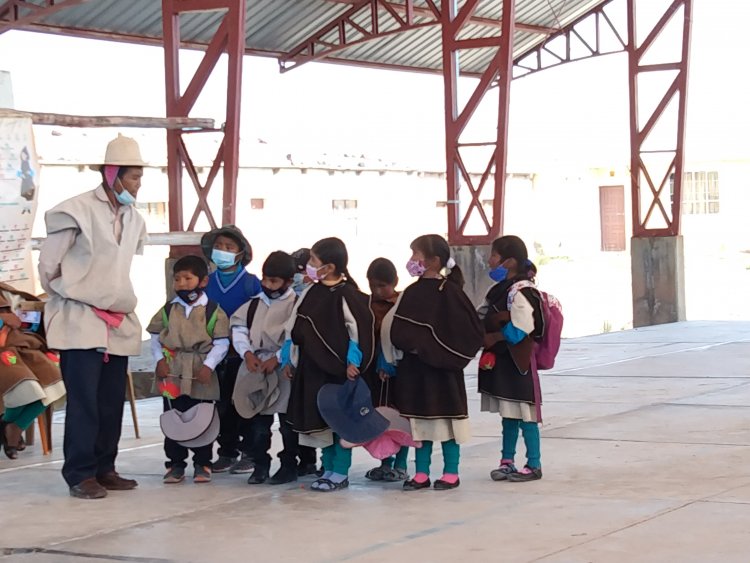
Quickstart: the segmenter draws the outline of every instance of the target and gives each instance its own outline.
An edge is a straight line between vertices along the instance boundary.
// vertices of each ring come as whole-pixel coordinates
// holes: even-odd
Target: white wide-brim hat
[[[117,138],[109,142],[105,153],[104,162],[100,164],[90,165],[91,169],[97,171],[101,170],[102,166],[110,165],[115,166],[123,166],[142,167],[147,166],[147,162],[143,161],[138,143],[135,139],[118,134]]]

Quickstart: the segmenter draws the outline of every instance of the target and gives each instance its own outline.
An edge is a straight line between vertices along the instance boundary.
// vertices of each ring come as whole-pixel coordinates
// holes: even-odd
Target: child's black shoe
[[[292,482],[297,481],[298,477],[297,468],[293,466],[286,466],[282,465],[280,469],[269,479],[268,484],[273,485],[284,484]]]
[[[266,482],[269,476],[269,471],[266,467],[256,466],[254,471],[252,475],[248,479],[248,484],[261,484]]]
[[[318,471],[317,467],[315,463],[304,464],[300,463],[297,468],[297,473],[298,477],[303,477],[309,475],[318,475]]]

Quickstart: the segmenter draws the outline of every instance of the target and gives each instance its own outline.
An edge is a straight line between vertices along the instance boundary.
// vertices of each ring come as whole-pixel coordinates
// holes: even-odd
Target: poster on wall
[[[0,281],[10,284],[20,290],[35,293],[35,287],[31,255],[31,234],[36,210],[37,196],[39,188],[39,163],[35,148],[31,118],[23,114],[0,110]]]

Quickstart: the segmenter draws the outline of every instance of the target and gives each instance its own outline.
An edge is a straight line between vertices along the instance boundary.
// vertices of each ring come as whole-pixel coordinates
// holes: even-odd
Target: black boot
[[[255,469],[252,475],[248,479],[247,484],[260,484],[265,483],[269,476],[269,467],[259,466],[256,465]]]
[[[298,478],[297,469],[294,465],[286,465],[282,464],[280,468],[270,479],[267,483],[273,485],[284,484],[297,481]]]

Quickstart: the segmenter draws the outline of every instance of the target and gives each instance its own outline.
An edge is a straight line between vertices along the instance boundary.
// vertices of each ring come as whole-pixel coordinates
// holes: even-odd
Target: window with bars
[[[690,172],[685,172],[683,176],[682,197],[682,210],[683,214],[691,214],[695,215],[706,214],[716,214],[720,213],[719,182],[718,172],[714,171],[694,171]],[[674,197],[674,173],[670,177],[670,194]]]
[[[357,200],[345,199],[333,199],[332,202],[332,209],[336,212],[352,212],[356,211],[357,207]]]

